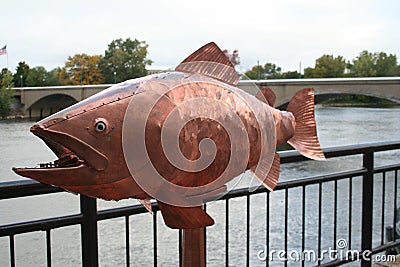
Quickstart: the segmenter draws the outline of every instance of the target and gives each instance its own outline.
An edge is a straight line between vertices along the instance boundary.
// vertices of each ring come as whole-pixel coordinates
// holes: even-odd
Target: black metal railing
[[[252,190],[248,188],[234,189],[215,202],[205,204],[205,209],[225,223],[218,222],[220,229],[208,228],[205,234],[206,240],[207,261],[209,266],[234,265],[287,265],[294,261],[300,261],[288,252],[302,252],[314,250],[317,257],[311,263],[317,265],[334,266],[353,261],[361,262],[361,266],[371,266],[370,258],[363,258],[363,252],[367,252],[370,257],[392,250],[400,245],[400,241],[385,242],[385,227],[390,226],[395,229],[397,210],[399,201],[398,176],[400,165],[399,155],[400,141],[388,141],[376,143],[338,147],[323,149],[326,157],[347,160],[349,156],[361,155],[360,166],[347,170],[343,170],[280,182],[272,194],[262,187]],[[125,263],[127,267],[135,262],[131,254],[135,248],[130,239],[131,231],[130,217],[147,212],[143,206],[136,205],[103,210],[97,210],[96,200],[80,195],[80,213],[76,214],[45,219],[21,222],[0,226],[0,238],[8,238],[9,266],[16,266],[16,248],[15,237],[21,234],[41,231],[45,232],[47,266],[52,266],[52,230],[75,225],[81,225],[81,257],[83,266],[99,266],[98,236],[102,234],[98,229],[98,222],[118,218],[124,219],[125,225]],[[29,180],[0,183],[0,200],[63,192],[58,188],[48,186]],[[153,202],[152,233],[152,256],[147,255],[154,266],[158,266],[161,255],[160,250],[165,240],[158,240],[159,229],[157,204]],[[293,164],[309,160],[294,151],[280,152],[282,165]],[[378,152],[393,152],[394,165],[373,166]],[[238,224],[235,207],[236,202],[245,198],[245,209],[239,208],[241,214],[245,214],[245,219]],[[175,231],[178,237],[176,247],[178,258],[174,264],[181,265],[182,231]],[[345,257],[337,255],[345,249],[359,252],[356,257]],[[326,258],[319,257],[327,247],[332,248],[336,254]],[[340,245],[336,240],[346,238],[346,246]],[[285,252],[283,259],[277,255],[277,248]],[[260,197],[264,197],[263,207],[259,207]],[[218,214],[213,214],[214,206],[218,208]],[[307,260],[302,260],[302,266],[308,265]],[[396,240],[395,231],[391,240]],[[225,248],[221,256],[221,246]],[[224,239],[224,244],[217,243]],[[219,217],[219,213],[226,213]],[[258,204],[252,204],[256,200]]]

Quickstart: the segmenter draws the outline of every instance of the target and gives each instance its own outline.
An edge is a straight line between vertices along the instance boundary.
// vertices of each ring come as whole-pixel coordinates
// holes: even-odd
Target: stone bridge
[[[317,99],[323,97],[328,97],[337,94],[350,94],[371,96],[390,100],[400,104],[400,77],[378,77],[376,78],[341,78],[307,79],[266,80],[240,80],[239,87],[244,90],[254,94],[257,90],[257,86],[268,86],[274,91],[277,97],[277,107],[281,106],[289,102],[292,97],[299,89],[313,87],[316,93]],[[60,86],[42,87],[31,87],[13,88],[14,92],[14,96],[17,100],[15,108],[19,109],[22,117],[44,117],[82,100],[111,86],[110,84],[107,85]]]
[[[317,100],[327,98],[339,94],[365,95],[389,100],[396,103],[400,103],[400,77],[378,77],[374,78],[332,78],[310,79],[296,79],[274,80],[244,80],[240,81],[239,87],[246,91],[253,93],[258,89],[253,85],[270,87],[275,93],[277,97],[276,102],[277,107],[287,104],[293,96],[299,89],[306,88],[314,88]]]
[[[38,117],[42,118],[54,113],[97,93],[111,86],[109,83],[104,85],[93,85],[71,86],[59,86],[37,87],[31,87],[13,88],[14,92],[14,96],[17,100],[15,107],[23,117]]]

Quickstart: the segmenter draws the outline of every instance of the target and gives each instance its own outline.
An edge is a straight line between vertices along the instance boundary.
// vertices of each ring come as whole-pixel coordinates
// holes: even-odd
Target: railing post
[[[206,267],[205,256],[205,228],[199,228],[197,229],[183,229],[182,254],[182,267]]]
[[[97,208],[96,199],[80,195],[80,201],[81,211],[83,218],[81,226],[81,237],[82,259],[82,265],[85,267],[92,267],[98,266],[98,242],[97,219]]]
[[[373,209],[373,181],[374,159],[374,153],[371,149],[363,154],[363,166],[368,172],[363,176],[362,191],[362,225],[361,248],[362,251],[372,251],[372,231]],[[361,267],[371,267],[371,258],[365,260],[364,256],[370,256],[370,253],[363,253],[361,257]]]

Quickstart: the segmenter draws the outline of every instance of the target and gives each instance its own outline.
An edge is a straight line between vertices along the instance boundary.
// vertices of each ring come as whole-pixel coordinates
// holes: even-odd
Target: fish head
[[[53,162],[41,164],[34,168],[12,168],[18,174],[36,180],[42,183],[54,185],[73,192],[110,200],[117,200],[141,195],[142,191],[137,185],[129,172],[124,159],[122,144],[122,127],[125,111],[131,98],[129,95],[122,95],[117,92],[120,90],[108,90],[110,91],[89,98],[36,123],[31,128],[31,132],[43,140],[54,153],[59,158]]]

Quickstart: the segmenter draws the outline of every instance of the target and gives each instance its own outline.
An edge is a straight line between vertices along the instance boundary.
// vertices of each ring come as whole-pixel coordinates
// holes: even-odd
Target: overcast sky
[[[90,55],[103,54],[111,40],[128,37],[144,41],[148,44],[149,58],[155,62],[149,69],[163,69],[177,64],[198,48],[211,41],[216,42],[222,49],[239,50],[242,71],[258,63],[272,62],[282,67],[283,71],[298,70],[300,61],[303,68],[314,65],[316,59],[324,54],[341,55],[350,60],[355,58],[363,49],[372,52],[382,51],[400,56],[400,1],[396,0],[277,0],[271,1],[261,0],[231,1],[205,0],[198,1],[158,0],[116,0],[112,1],[96,0],[20,0],[20,1],[2,1],[0,16],[0,48],[7,44],[9,69],[14,72],[18,62],[25,61],[30,67],[43,66],[48,70],[59,66],[63,66],[68,57],[78,53],[86,53]],[[4,54],[0,59],[0,68],[7,67],[7,58]]]

